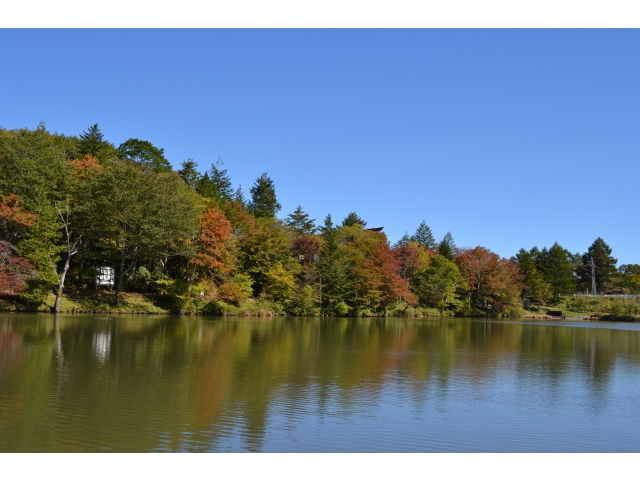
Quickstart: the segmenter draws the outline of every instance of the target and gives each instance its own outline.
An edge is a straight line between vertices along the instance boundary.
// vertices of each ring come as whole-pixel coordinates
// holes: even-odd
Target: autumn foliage
[[[20,231],[25,228],[31,227],[38,216],[31,213],[24,209],[20,197],[12,193],[7,196],[0,194],[0,240],[11,242]]]
[[[228,264],[230,259],[226,246],[232,231],[232,226],[223,213],[215,208],[211,208],[202,215],[200,235],[196,242],[198,250],[196,260],[196,264],[200,267],[218,272],[229,272]]]
[[[474,248],[465,248],[457,249],[455,261],[468,286],[471,304],[473,308],[484,310],[496,315],[518,306],[520,302],[520,295],[523,285],[517,264],[511,260],[502,258],[484,247],[479,246]]]
[[[0,295],[14,295],[23,291],[27,281],[38,277],[34,266],[23,258],[15,255],[15,247],[7,241],[0,241]]]
[[[417,299],[409,289],[406,281],[400,276],[401,266],[400,260],[391,249],[384,234],[373,234],[380,237],[373,254],[373,263],[374,271],[377,275],[378,288],[382,295],[383,304],[388,307],[398,300],[402,300],[411,305],[417,305]],[[417,260],[418,264],[421,261]]]
[[[320,242],[315,236],[303,234],[302,235],[298,235],[291,241],[291,250],[294,257],[301,263],[307,265],[313,262],[317,257],[320,247]]]
[[[27,281],[37,277],[35,267],[25,259],[15,254],[16,249],[12,242],[23,229],[31,227],[38,216],[27,211],[22,205],[21,198],[17,194],[0,195],[0,295],[12,295],[22,292]]]
[[[157,292],[179,298],[176,309],[204,312],[206,302],[221,302],[208,312],[222,312],[232,304],[238,313],[254,307],[291,315],[478,315],[501,316],[517,313],[526,277],[527,289],[523,295],[528,304],[540,304],[576,290],[576,279],[590,283],[591,270],[585,262],[596,261],[598,288],[638,290],[640,265],[627,265],[618,273],[608,246],[599,238],[584,256],[577,256],[556,245],[548,249],[534,249],[510,261],[483,247],[457,249],[449,233],[438,243],[424,220],[412,236],[407,233],[393,247],[379,228],[366,229],[367,222],[354,212],[336,224],[328,214],[321,226],[300,207],[283,219],[275,218],[280,208],[273,180],[264,172],[250,189],[251,198],[245,198],[239,185],[235,192],[220,159],[205,174],[193,159],[183,162],[181,170],[171,171],[162,149],[147,141],[131,139],[118,147],[108,143],[95,125],[77,138],[50,134],[43,125],[33,131],[0,129],[0,234],[0,293],[20,295],[34,304],[44,302],[55,286],[60,293],[66,278],[70,292],[93,291],[96,266],[114,267],[116,304],[120,291]],[[377,218],[374,225],[382,225],[385,218]]]
[[[76,159],[69,162],[69,164],[73,167],[76,177],[81,180],[87,180],[89,175],[92,170],[99,170],[103,169],[98,159],[87,153],[82,159]]]

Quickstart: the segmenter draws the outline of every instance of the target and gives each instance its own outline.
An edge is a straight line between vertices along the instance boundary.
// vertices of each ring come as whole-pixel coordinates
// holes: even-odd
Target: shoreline
[[[214,317],[250,317],[267,318],[293,316],[324,318],[330,316],[311,313],[304,315],[293,315],[285,313],[280,305],[263,299],[250,299],[239,304],[228,304],[210,299],[193,299],[188,303],[180,305],[169,297],[158,294],[126,292],[121,293],[121,304],[117,307],[113,306],[114,293],[102,291],[83,294],[73,293],[62,296],[60,314],[71,315],[77,314],[82,315],[160,315]],[[532,321],[575,321],[640,323],[640,317],[633,315],[598,314],[593,312],[576,315],[574,311],[569,315],[553,315],[525,312],[518,315],[506,317],[492,317],[484,315],[467,315],[466,318],[506,319]],[[56,295],[50,294],[45,302],[35,307],[31,307],[15,297],[0,296],[0,313],[26,313],[55,314],[52,310]],[[336,316],[332,318],[457,318],[452,315],[440,315],[435,312],[412,312],[402,316],[395,312],[391,312],[387,315],[368,312],[368,315],[352,316]]]

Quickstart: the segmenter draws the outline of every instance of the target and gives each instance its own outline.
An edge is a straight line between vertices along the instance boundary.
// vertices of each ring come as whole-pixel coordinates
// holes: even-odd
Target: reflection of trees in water
[[[322,417],[338,411],[345,416],[380,401],[389,385],[406,394],[407,402],[424,403],[428,391],[445,400],[451,384],[477,391],[491,389],[497,376],[513,374],[521,386],[533,381],[545,386],[550,395],[556,395],[566,381],[580,377],[594,405],[604,402],[611,373],[617,363],[637,367],[640,360],[640,332],[634,331],[462,320],[276,318],[272,319],[212,319],[120,316],[99,320],[90,316],[61,316],[56,324],[51,316],[13,316],[0,319],[0,392],[5,400],[0,405],[0,438],[19,438],[12,448],[0,439],[0,449],[97,450],[104,444],[118,451],[181,450],[207,450],[225,448],[231,438],[240,438],[246,450],[262,450],[271,414],[277,409],[291,426],[310,413]],[[64,435],[74,435],[76,444],[57,439]],[[39,437],[35,435],[41,424],[48,425]],[[29,395],[28,414],[23,401]]]

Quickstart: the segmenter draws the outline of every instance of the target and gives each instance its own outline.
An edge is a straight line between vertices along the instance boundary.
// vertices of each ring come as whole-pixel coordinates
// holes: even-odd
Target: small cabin
[[[114,285],[115,273],[114,268],[105,266],[96,267],[97,272],[96,281],[96,286],[108,286],[112,287]]]

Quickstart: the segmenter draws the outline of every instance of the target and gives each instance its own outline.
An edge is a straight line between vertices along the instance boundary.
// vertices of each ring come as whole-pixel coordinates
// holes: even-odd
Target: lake
[[[640,325],[579,322],[497,321],[474,319],[202,318],[194,317],[8,314],[0,314],[0,452],[246,452],[640,452]]]

